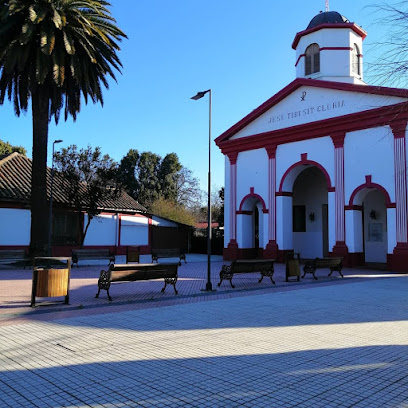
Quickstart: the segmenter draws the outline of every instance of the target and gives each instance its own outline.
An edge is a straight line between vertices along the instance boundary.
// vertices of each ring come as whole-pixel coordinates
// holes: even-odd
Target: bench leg
[[[219,287],[224,279],[227,280],[229,280],[232,288],[236,288],[235,287],[232,283],[233,273],[231,273],[231,267],[228,265],[223,265],[221,270],[220,273],[220,282],[218,283],[218,287]]]
[[[95,294],[95,298],[98,298],[100,293],[100,290],[103,289],[107,291],[107,294],[109,301],[112,301],[112,299],[109,293],[109,289],[111,284],[109,276],[109,272],[107,271],[102,270],[100,273],[100,276],[98,280],[98,291],[96,295]]]
[[[315,280],[317,280],[317,277],[315,276],[316,268],[310,264],[306,264],[303,268],[304,273],[303,274],[301,278],[303,279],[306,275],[308,273],[312,273]]]
[[[341,269],[336,268],[332,268],[330,269],[331,271],[328,276],[331,276],[334,271],[337,271],[343,279],[344,277],[342,273],[341,274]]]
[[[273,271],[271,272],[261,272],[261,277],[258,282],[261,283],[264,277],[266,276],[270,278],[272,283],[275,284],[275,282],[272,277],[274,272]]]
[[[164,281],[165,281],[165,285],[164,286],[161,290],[161,292],[164,292],[166,288],[167,284],[172,284],[176,295],[178,292],[176,288],[177,278],[165,278]]]

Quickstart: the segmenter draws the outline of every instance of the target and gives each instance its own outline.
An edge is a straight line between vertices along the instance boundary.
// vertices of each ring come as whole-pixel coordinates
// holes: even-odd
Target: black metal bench
[[[78,266],[78,262],[80,259],[95,260],[105,259],[109,260],[108,266],[115,262],[115,256],[111,253],[109,249],[73,249],[72,252],[72,264]]]
[[[261,273],[261,277],[258,282],[260,283],[263,279],[266,276],[270,278],[272,283],[275,284],[273,279],[274,269],[274,259],[262,259],[258,260],[235,260],[229,265],[223,265],[220,274],[220,281],[217,286],[220,286],[223,280],[229,280],[232,288],[236,288],[232,283],[233,274],[252,273],[257,272]]]
[[[328,258],[316,258],[312,260],[306,261],[303,269],[304,273],[302,277],[303,279],[307,273],[313,274],[314,279],[317,280],[317,278],[315,275],[316,269],[321,268],[329,268],[330,272],[328,276],[331,276],[334,271],[337,271],[340,275],[340,276],[344,278],[343,274],[341,272],[343,266],[342,262],[344,258],[338,257],[330,257]]]
[[[30,260],[30,259],[27,255],[25,250],[24,249],[22,250],[0,250],[0,263],[5,264],[13,263],[14,262],[23,261],[23,266],[25,270],[26,265]]]
[[[113,301],[109,293],[109,289],[112,282],[128,282],[158,279],[164,279],[165,285],[160,291],[164,292],[168,283],[169,284],[173,285],[175,293],[178,294],[176,288],[176,284],[178,277],[177,271],[178,267],[178,263],[171,263],[167,264],[163,263],[158,263],[154,264],[111,264],[107,272],[102,269],[98,282],[98,292],[95,297],[98,298],[101,289],[106,290],[109,301]]]
[[[179,258],[179,266],[181,266],[181,260],[184,260],[186,264],[186,257],[185,252],[177,248],[173,248],[175,249],[152,249],[151,252],[152,258],[152,262],[158,262],[159,257],[160,258]]]

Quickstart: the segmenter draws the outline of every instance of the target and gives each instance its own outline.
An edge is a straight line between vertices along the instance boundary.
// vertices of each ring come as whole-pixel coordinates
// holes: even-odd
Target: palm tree
[[[120,50],[118,43],[126,36],[115,24],[115,20],[108,9],[110,2],[102,0],[0,0],[0,105],[6,98],[13,103],[16,115],[27,110],[31,99],[33,127],[32,182],[31,193],[31,249],[33,253],[40,253],[46,250],[48,226],[48,215],[46,177],[47,145],[48,141],[48,125],[53,116],[57,124],[62,110],[66,121],[70,115],[75,120],[80,110],[82,96],[87,104],[89,98],[94,103],[100,102],[103,106],[102,85],[108,89],[108,77],[115,79],[114,70],[120,71],[122,65],[116,53]]]

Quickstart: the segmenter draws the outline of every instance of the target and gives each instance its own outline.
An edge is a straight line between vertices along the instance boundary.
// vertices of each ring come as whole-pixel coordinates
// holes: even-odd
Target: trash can
[[[139,263],[140,261],[140,247],[138,246],[127,246],[126,259],[126,263],[134,262]]]
[[[31,308],[36,306],[36,297],[48,298],[53,297],[64,297],[63,303],[68,304],[69,302],[69,288],[70,280],[71,258],[35,258],[34,262],[32,284]],[[43,262],[46,260],[50,263],[57,260],[60,261],[65,261],[68,263],[64,266],[58,267],[36,267],[34,263]]]
[[[288,252],[285,256],[286,272],[286,282],[289,282],[289,277],[297,277],[297,281],[301,280],[300,279],[301,274],[300,269],[300,255],[297,253],[292,252]]]

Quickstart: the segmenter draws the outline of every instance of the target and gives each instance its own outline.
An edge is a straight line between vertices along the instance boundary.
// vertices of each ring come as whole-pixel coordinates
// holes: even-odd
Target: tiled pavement
[[[104,293],[101,299],[94,299],[97,277],[100,267],[83,267],[72,271],[70,306],[42,306],[32,310],[28,307],[31,287],[31,271],[0,269],[0,407],[310,407],[381,407],[408,408],[408,276],[362,270],[345,270],[346,278],[327,278],[327,271],[319,271],[317,282],[309,277],[298,283],[283,283],[283,265],[276,267],[276,287],[267,281],[258,284],[256,275],[237,276],[235,290],[226,282],[212,294],[199,292],[205,283],[206,262],[190,262],[179,269],[178,297],[169,286],[164,295],[160,292],[161,282],[139,282],[112,286],[113,303],[109,304]],[[215,288],[217,274],[223,262],[215,261],[212,265]]]

